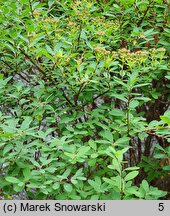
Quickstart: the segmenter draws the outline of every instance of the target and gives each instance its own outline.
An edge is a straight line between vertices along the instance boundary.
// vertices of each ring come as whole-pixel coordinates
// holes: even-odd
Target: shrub
[[[0,179],[2,196],[11,199],[14,194],[25,190],[29,199],[159,199],[168,195],[168,186],[159,182],[159,177],[164,183],[169,177],[170,142],[169,87],[170,76],[168,63],[169,53],[168,2],[160,0],[144,1],[87,1],[58,1],[52,0],[40,1],[22,0],[18,1],[8,0],[1,3],[1,40],[0,53],[1,57],[0,90],[1,95],[0,128],[0,158],[1,172]]]

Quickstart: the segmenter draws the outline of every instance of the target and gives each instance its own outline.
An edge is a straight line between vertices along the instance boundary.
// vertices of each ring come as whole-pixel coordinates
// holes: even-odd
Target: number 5
[[[159,203],[158,211],[159,209],[159,211],[163,211],[164,209],[164,203]]]

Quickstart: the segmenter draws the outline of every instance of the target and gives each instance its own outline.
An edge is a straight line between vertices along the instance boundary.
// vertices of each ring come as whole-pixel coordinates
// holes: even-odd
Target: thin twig
[[[32,5],[31,0],[29,0],[29,5],[31,13],[33,20],[35,18],[34,15]]]
[[[70,100],[65,93],[63,89],[62,88],[63,95],[67,102],[72,106],[74,106],[74,105]]]
[[[24,52],[20,47],[19,49],[24,56],[35,66],[37,70],[43,74],[45,77],[46,75],[45,71],[44,71],[33,61],[29,55]]]
[[[137,24],[137,27],[139,27],[143,21],[148,12],[152,5],[153,1],[152,0],[149,4],[142,17]]]

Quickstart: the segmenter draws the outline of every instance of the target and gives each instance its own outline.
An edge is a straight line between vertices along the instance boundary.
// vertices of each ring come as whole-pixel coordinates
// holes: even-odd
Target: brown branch
[[[160,103],[170,105],[170,101],[164,101],[157,99]]]
[[[65,93],[63,89],[62,88],[63,96],[66,100],[71,106],[75,106],[74,105],[70,100]]]
[[[108,92],[109,92],[110,89],[109,89],[104,92],[93,98],[93,102],[98,98],[102,96]],[[88,102],[84,104],[83,103],[82,108],[83,108],[89,104]]]
[[[75,105],[77,105],[78,99],[80,94],[84,87],[85,83],[85,82],[81,84],[79,88],[78,93],[74,95],[74,101]]]
[[[147,130],[149,131],[144,131],[148,134],[162,139],[167,139],[167,138],[162,136],[155,133],[151,130]]]
[[[137,24],[137,27],[139,27],[143,21],[149,10],[152,5],[153,1],[152,0],[149,4],[142,17]]]
[[[77,42],[77,46],[76,50],[79,48],[80,44],[81,37],[82,27],[82,22],[81,24],[80,22],[79,31]]]
[[[92,171],[89,170],[89,173],[86,179],[86,181],[99,169],[100,165],[100,164],[97,163],[95,169]]]
[[[31,82],[28,80],[26,79],[28,78],[26,78],[21,74],[16,71],[14,72],[24,80],[29,83]],[[3,60],[1,61],[6,65],[12,70],[14,69],[8,64],[8,63]]]
[[[34,61],[33,61],[29,55],[24,52],[20,47],[19,49],[24,56],[35,66],[37,70],[45,76],[46,76],[45,70],[44,72]]]

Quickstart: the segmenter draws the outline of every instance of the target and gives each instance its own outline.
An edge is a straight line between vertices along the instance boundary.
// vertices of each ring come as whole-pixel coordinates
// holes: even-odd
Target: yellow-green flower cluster
[[[79,28],[79,24],[77,22],[70,20],[69,22],[68,20],[67,27],[67,28],[72,30],[73,31],[78,29]]]
[[[96,46],[94,49],[96,53],[101,54],[99,55],[103,56],[107,55],[111,53],[110,51],[105,49],[105,48],[100,46]]]
[[[160,62],[163,58],[165,54],[166,50],[165,48],[157,48],[159,49],[152,48],[150,51],[150,53],[152,61],[155,61],[160,60]]]
[[[131,69],[136,65],[140,65],[146,61],[148,57],[149,52],[140,50],[136,52],[129,52],[131,51],[124,48],[122,49],[121,49],[118,51],[120,58],[121,59],[123,64],[126,62],[126,64],[128,64]]]
[[[101,16],[103,17],[97,17],[93,18],[95,17],[91,18],[91,22],[90,20],[91,24],[92,24],[96,26],[96,27],[100,27],[103,26],[103,25],[106,21],[105,17]]]
[[[89,18],[90,14],[90,12],[88,10],[84,9],[82,10],[75,10],[75,14],[79,19],[83,20],[87,20]]]
[[[34,16],[38,17],[41,13],[39,10],[34,10],[33,13]]]
[[[50,17],[48,17],[44,19],[44,22],[51,23],[58,23],[59,21],[59,19]]]
[[[96,35],[103,36],[105,35],[105,31],[99,30],[97,32],[96,30]]]
[[[121,60],[123,64],[126,63],[130,68],[131,69],[135,66],[139,66],[146,62],[147,59],[151,59],[152,60],[152,64],[159,63],[160,60],[161,62],[165,54],[166,50],[165,48],[157,48],[159,49],[154,48],[149,50],[150,51],[140,50],[135,52],[131,52],[128,50],[124,48],[119,50],[118,51],[119,55]]]
[[[118,54],[118,53],[114,51],[110,51],[105,48],[100,46],[96,46],[94,49],[96,56],[96,58],[99,62],[99,60],[103,59],[105,64],[105,67],[109,69],[113,61],[117,58]]]
[[[81,1],[77,0],[78,1],[73,1],[72,6],[74,13],[74,14],[78,19],[83,21],[88,20],[88,19],[90,15],[90,8],[92,4],[87,2],[86,0]]]

